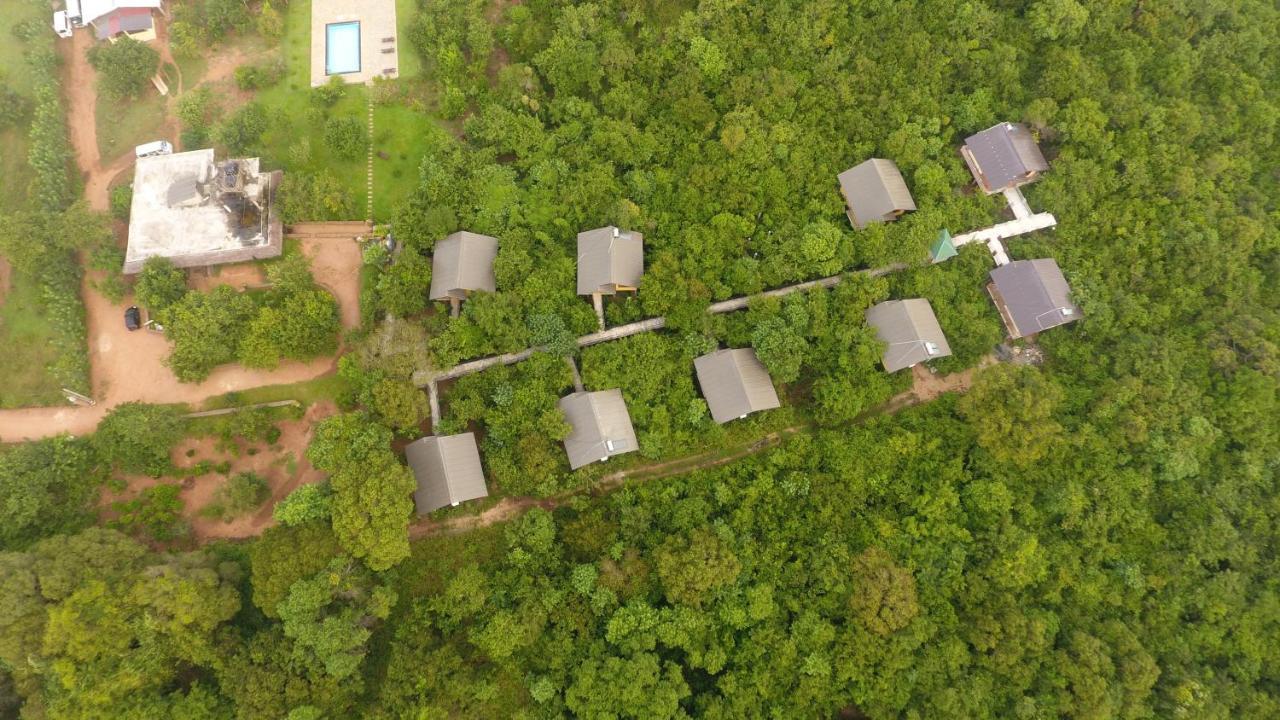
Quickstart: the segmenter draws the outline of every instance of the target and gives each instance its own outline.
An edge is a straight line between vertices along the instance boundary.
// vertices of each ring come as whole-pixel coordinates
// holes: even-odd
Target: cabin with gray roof
[[[968,137],[960,150],[977,183],[989,195],[1034,181],[1040,173],[1048,169],[1048,164],[1026,125],[1004,122]]]
[[[1080,309],[1070,300],[1070,290],[1058,265],[1052,258],[1014,261],[997,267],[990,272],[991,281],[988,285],[988,291],[999,310],[1011,338],[1015,339],[1078,320],[1082,317]]]
[[[572,430],[564,442],[570,466],[574,470],[594,462],[607,460],[613,456],[638,450],[638,443],[621,390],[615,389],[591,392],[579,391],[560,399],[558,404]]]
[[[578,270],[577,281],[578,295],[615,294],[619,291],[633,291],[637,289],[644,271],[643,248],[643,235],[638,232],[621,230],[613,225],[579,233],[577,240]]]
[[[447,436],[430,436],[418,439],[405,448],[406,458],[416,480],[415,504],[418,515],[422,515],[447,506],[455,506],[462,502],[489,496],[474,434],[469,432]]]
[[[917,209],[900,171],[894,162],[886,159],[872,158],[838,175],[841,192],[846,201],[848,218],[855,229],[861,230],[871,223],[892,221],[904,213]]]
[[[499,243],[498,238],[466,231],[458,231],[436,243],[433,253],[432,281],[429,295],[431,300],[464,300],[470,293],[478,291],[494,292],[496,287],[494,265]]]
[[[754,351],[749,348],[721,349],[695,359],[694,364],[700,387],[715,422],[722,424],[735,419],[744,418],[750,413],[780,407],[780,403],[770,376]]]
[[[882,356],[882,363],[886,371],[892,373],[926,361],[951,355],[951,349],[928,300],[920,298],[881,302],[866,311],[867,323],[876,329],[878,337],[886,346]]]

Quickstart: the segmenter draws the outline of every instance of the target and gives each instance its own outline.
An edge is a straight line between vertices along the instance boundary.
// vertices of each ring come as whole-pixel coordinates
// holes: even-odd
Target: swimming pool
[[[360,21],[350,21],[326,25],[326,44],[325,48],[326,66],[326,75],[334,75],[360,72],[361,68],[360,47]]]

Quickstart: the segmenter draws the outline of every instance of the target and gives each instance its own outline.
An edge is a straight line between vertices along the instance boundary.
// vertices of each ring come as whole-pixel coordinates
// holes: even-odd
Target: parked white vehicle
[[[73,34],[73,27],[66,11],[56,11],[53,15],[52,27],[57,35],[62,38],[70,38]]]
[[[160,140],[136,146],[135,151],[136,157],[140,158],[164,155],[168,155],[173,153],[173,147],[168,141]]]

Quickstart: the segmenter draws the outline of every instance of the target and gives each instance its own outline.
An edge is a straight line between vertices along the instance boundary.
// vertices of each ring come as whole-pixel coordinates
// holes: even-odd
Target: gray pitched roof
[[[839,174],[838,180],[848,208],[847,215],[854,228],[861,229],[874,222],[882,222],[894,220],[899,212],[914,211],[916,207],[900,171],[892,160],[872,158]]]
[[[1069,300],[1070,290],[1058,265],[1053,259],[1037,259],[1010,262],[991,271],[993,295],[1012,338],[1018,338],[1077,320],[1081,317],[1081,310]]]
[[[432,281],[429,297],[433,300],[441,300],[456,297],[463,300],[470,291],[494,291],[496,287],[493,267],[498,247],[498,240],[493,237],[461,230],[452,234],[436,243],[433,253]]]
[[[895,372],[927,360],[952,355],[951,350],[928,300],[919,298],[894,300],[879,303],[866,311],[867,322],[877,330],[877,337],[887,345],[882,357],[883,366],[887,372]]]
[[[699,383],[714,420],[718,423],[724,423],[757,411],[780,407],[780,403],[769,374],[752,349],[748,348],[718,350],[695,359],[695,368]]]
[[[560,399],[558,404],[572,429],[564,444],[571,468],[576,469],[594,462],[605,460],[615,455],[631,452],[638,449],[638,444],[625,402],[619,389],[591,392],[576,392]]]
[[[1029,180],[1032,174],[1048,170],[1048,165],[1030,132],[1024,125],[1004,122],[966,138],[964,156],[978,184],[991,194]]]
[[[406,457],[416,479],[415,503],[418,514],[423,514],[468,500],[487,497],[488,493],[474,434],[469,432],[450,436],[430,436],[418,439],[405,448]]]
[[[577,291],[579,295],[588,295],[596,293],[614,294],[619,286],[630,288],[638,287],[644,270],[643,249],[643,234],[633,231],[622,231],[612,225],[579,233],[577,239],[578,261]]]

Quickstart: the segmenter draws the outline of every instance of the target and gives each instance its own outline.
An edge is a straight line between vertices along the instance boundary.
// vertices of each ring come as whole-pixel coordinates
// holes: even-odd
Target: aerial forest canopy
[[[432,244],[461,227],[500,238],[496,293],[469,297],[459,317],[427,316],[428,358],[435,367],[597,326],[590,302],[575,295],[575,233],[609,223],[645,232],[646,274],[636,299],[609,303],[610,323],[666,315],[665,333],[583,352],[584,375],[609,374],[654,401],[636,413],[639,439],[664,455],[718,442],[687,376],[688,360],[712,343],[754,345],[813,418],[776,448],[728,464],[572,500],[469,533],[387,538],[407,511],[405,471],[384,450],[389,438],[369,412],[329,420],[312,460],[334,473],[333,497],[298,498],[260,540],[165,555],[105,528],[44,539],[33,508],[80,499],[94,447],[66,438],[0,452],[0,486],[21,523],[0,531],[0,713],[24,703],[27,718],[894,718],[1280,718],[1280,141],[1280,10],[1269,0],[1175,2],[1052,0],[525,1],[421,0],[409,46],[420,54],[442,116],[414,192],[392,223],[404,257],[379,275],[371,300],[396,315],[418,313]],[[861,310],[884,297],[929,296],[957,352],[949,371],[972,365],[1001,338],[1000,320],[982,292],[991,259],[980,246],[928,268],[926,250],[939,231],[987,227],[1003,212],[1003,198],[978,193],[956,149],[967,135],[1008,119],[1035,131],[1051,169],[1025,192],[1032,207],[1056,215],[1057,228],[1008,242],[1013,258],[1055,257],[1085,318],[1039,337],[1043,365],[998,364],[977,374],[970,390],[884,416],[856,416],[897,389],[868,360]],[[507,492],[545,496],[559,490],[555,396],[571,383],[560,359],[543,354],[519,366],[478,374],[455,385],[446,428],[481,422],[487,470]],[[893,223],[850,230],[835,174],[871,156],[895,160],[920,208]],[[711,319],[709,303],[801,280],[901,262],[908,271]],[[72,531],[84,521],[64,508],[48,529]]]

